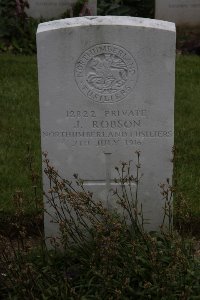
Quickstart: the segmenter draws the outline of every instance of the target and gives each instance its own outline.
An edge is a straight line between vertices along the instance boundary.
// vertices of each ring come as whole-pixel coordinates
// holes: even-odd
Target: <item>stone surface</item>
[[[30,16],[34,18],[40,18],[42,17],[46,19],[55,18],[59,17],[68,10],[72,10],[73,5],[78,1],[76,0],[28,0],[29,5],[29,9],[26,10],[28,16]],[[88,5],[89,11],[85,11],[82,15],[96,15],[97,13],[97,0],[89,0]]]
[[[157,19],[175,22],[178,25],[182,25],[186,24],[191,25],[199,25],[200,23],[200,0],[156,0],[155,18]]]
[[[37,33],[39,82],[42,150],[47,151],[50,161],[64,177],[72,180],[74,172],[78,174],[84,181],[85,188],[94,192],[96,198],[100,199],[110,207],[119,209],[114,200],[108,197],[111,187],[117,188],[114,179],[118,176],[114,166],[119,166],[121,160],[127,162],[136,158],[135,151],[141,151],[141,171],[143,175],[139,191],[139,200],[142,200],[145,217],[149,219],[148,229],[158,229],[163,217],[163,201],[160,192],[159,183],[166,182],[166,178],[171,178],[172,174],[171,152],[173,144],[175,52],[175,27],[173,23],[147,19],[124,17],[110,17],[87,17],[67,19],[40,24]],[[49,217],[45,215],[45,227],[47,236],[53,234],[56,225],[50,223]],[[46,191],[48,187],[44,177],[44,187]]]

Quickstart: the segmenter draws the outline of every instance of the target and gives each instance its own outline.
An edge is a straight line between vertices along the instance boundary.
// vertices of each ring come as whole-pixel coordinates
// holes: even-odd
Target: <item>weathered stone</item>
[[[37,33],[39,80],[42,150],[47,151],[50,161],[63,177],[73,180],[73,174],[77,172],[83,180],[85,188],[93,192],[96,198],[102,200],[107,206],[119,209],[115,201],[109,197],[111,189],[116,187],[114,180],[117,176],[115,168],[120,162],[132,160],[136,163],[135,156],[135,151],[141,151],[141,171],[144,175],[141,180],[138,197],[143,204],[144,215],[149,221],[148,229],[157,229],[162,222],[164,202],[160,193],[159,183],[165,182],[167,178],[171,178],[172,172],[171,152],[173,148],[175,52],[175,27],[172,23],[155,20],[126,17],[86,17],[61,20],[40,24]],[[46,214],[45,219],[46,236],[55,234],[55,225],[51,223]],[[44,189],[48,190],[48,185],[44,177]]]
[[[175,22],[178,25],[199,25],[200,23],[200,0],[156,0],[156,3],[155,18],[158,19]]]

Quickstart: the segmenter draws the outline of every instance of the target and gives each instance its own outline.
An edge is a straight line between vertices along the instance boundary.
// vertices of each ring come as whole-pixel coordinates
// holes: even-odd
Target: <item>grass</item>
[[[177,153],[175,167],[175,175],[178,187],[178,191],[181,191],[191,205],[193,215],[200,215],[200,196],[199,192],[200,188],[200,170],[199,166],[200,154],[200,121],[199,123],[200,112],[200,57],[194,56],[177,56],[176,79],[176,91],[175,114],[175,145],[177,149]]]
[[[0,210],[8,213],[12,212],[14,208],[11,204],[11,200],[14,193],[17,192],[22,191],[28,204],[32,198],[34,190],[30,189],[31,183],[30,173],[28,169],[27,156],[27,145],[29,144],[32,150],[33,155],[35,159],[35,164],[38,174],[41,174],[41,158],[40,147],[39,124],[38,90],[37,83],[37,72],[36,59],[35,57],[7,55],[0,55],[0,87],[0,105],[1,117],[0,121],[1,127],[1,138],[0,161],[1,166],[0,171],[1,180],[0,187],[1,194],[0,203]],[[27,205],[27,210],[29,207],[32,211],[32,206]]]
[[[1,193],[0,204],[0,211],[8,214],[14,211],[11,199],[16,191],[22,192],[27,203],[27,212],[32,212],[34,207],[29,205],[34,197],[34,189],[31,187],[32,183],[27,165],[27,144],[29,144],[35,160],[34,167],[39,178],[39,184],[40,188],[38,192],[41,198],[42,194],[41,189],[41,158],[40,145],[38,95],[36,58],[33,56],[17,56],[5,54],[0,56],[0,102],[1,120],[0,118],[1,129],[0,136],[1,140],[0,161],[1,165],[0,172],[1,179],[0,188]],[[182,191],[185,197],[191,203],[192,211],[194,215],[200,216],[200,207],[199,203],[200,199],[199,191],[200,183],[200,170],[199,166],[200,152],[200,124],[199,120],[200,112],[200,57],[194,56],[177,56],[176,81],[175,126],[175,143],[177,150],[177,154],[175,166],[175,176],[177,179],[178,191]]]

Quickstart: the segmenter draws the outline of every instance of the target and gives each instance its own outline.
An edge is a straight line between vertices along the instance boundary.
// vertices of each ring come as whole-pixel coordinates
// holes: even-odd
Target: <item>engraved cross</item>
[[[121,186],[121,185],[120,181],[118,184],[114,179],[111,178],[111,157],[112,153],[104,153],[105,157],[105,179],[101,179],[97,180],[98,179],[93,180],[89,179],[84,180],[84,186],[88,187],[100,186],[104,187],[106,191],[108,208],[111,208],[111,204],[109,201],[110,197],[110,193],[112,189],[112,187]],[[123,185],[127,185],[131,184],[131,186],[135,186],[135,183],[126,183]]]
[[[84,180],[84,186],[91,187],[96,185],[97,186],[102,186],[106,188],[106,192],[108,197],[111,190],[111,186],[113,185],[117,185],[117,184],[114,179],[111,179],[111,157],[112,153],[104,153],[105,157],[105,179],[94,180],[90,180],[88,179]]]

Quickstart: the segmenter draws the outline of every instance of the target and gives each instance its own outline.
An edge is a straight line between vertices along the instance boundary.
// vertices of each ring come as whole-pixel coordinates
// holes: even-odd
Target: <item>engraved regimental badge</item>
[[[92,47],[85,51],[78,59],[75,66],[75,76],[76,82],[81,92],[86,96],[96,102],[105,103],[115,103],[127,97],[135,87],[137,81],[138,73],[136,61],[129,52],[120,46],[109,44],[100,44]]]

